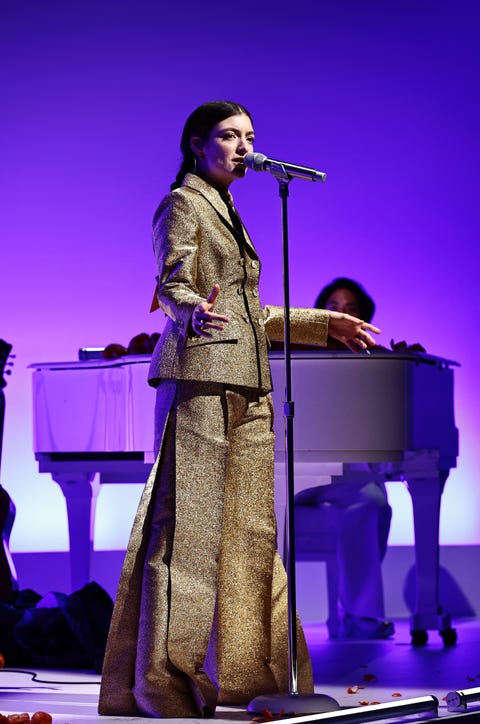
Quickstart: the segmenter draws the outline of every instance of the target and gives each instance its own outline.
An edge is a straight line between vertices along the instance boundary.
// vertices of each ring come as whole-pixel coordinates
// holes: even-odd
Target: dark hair
[[[191,138],[196,135],[206,141],[213,127],[217,124],[233,115],[247,115],[250,120],[252,120],[250,113],[241,105],[231,101],[221,100],[208,102],[203,104],[193,111],[186,121],[181,138],[180,149],[182,153],[182,162],[175,180],[171,186],[171,190],[179,187],[182,183],[186,173],[194,171],[195,165],[195,157],[190,145]]]
[[[359,304],[360,316],[365,322],[370,322],[373,317],[375,309],[375,304],[372,298],[366,292],[360,284],[350,278],[339,277],[334,279],[331,283],[322,289],[317,298],[314,307],[324,309],[327,302],[331,295],[338,289],[346,289],[352,292],[355,296]]]

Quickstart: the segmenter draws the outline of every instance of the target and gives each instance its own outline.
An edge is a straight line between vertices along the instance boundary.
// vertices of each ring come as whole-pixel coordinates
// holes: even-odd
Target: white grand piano
[[[357,472],[371,480],[405,480],[411,495],[414,519],[417,592],[416,606],[411,621],[412,642],[418,644],[426,643],[429,630],[438,630],[447,646],[455,642],[456,634],[438,599],[439,545],[439,520],[442,491],[451,468],[456,466],[458,435],[454,420],[454,362],[430,355],[378,350],[369,354],[353,355],[349,352],[303,351],[292,352],[292,394],[295,405],[294,430],[295,492],[319,483],[341,484],[345,465],[361,462],[369,464],[368,472]],[[33,376],[34,448],[40,472],[49,472],[66,497],[69,531],[72,587],[74,591],[90,580],[91,526],[94,509],[93,480],[97,474],[100,483],[144,483],[152,466],[154,390],[147,384],[149,357],[142,355],[109,360],[96,359],[74,362],[32,364]],[[285,508],[283,408],[284,396],[284,358],[281,352],[270,353],[274,390],[276,445],[276,517],[281,525]]]

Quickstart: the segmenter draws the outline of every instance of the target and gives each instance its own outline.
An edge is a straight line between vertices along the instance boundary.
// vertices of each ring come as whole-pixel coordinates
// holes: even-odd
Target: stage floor
[[[364,642],[329,641],[324,624],[305,624],[305,631],[313,662],[316,692],[327,694],[335,698],[343,709],[374,702],[387,703],[429,695],[437,696],[440,716],[451,716],[446,707],[445,696],[450,691],[480,687],[480,619],[453,622],[458,635],[457,644],[446,648],[437,632],[429,632],[429,642],[423,647],[412,647],[410,640],[408,620],[395,621],[396,633],[392,640]],[[42,711],[51,713],[55,724],[96,724],[100,722],[130,721],[140,723],[148,719],[117,717],[98,717],[97,706],[100,677],[91,673],[42,670],[34,672],[6,669],[0,671],[0,710],[2,714]],[[222,707],[217,710],[215,722],[251,721],[252,717],[243,709]],[[480,701],[471,705],[471,712],[477,712],[480,722]]]

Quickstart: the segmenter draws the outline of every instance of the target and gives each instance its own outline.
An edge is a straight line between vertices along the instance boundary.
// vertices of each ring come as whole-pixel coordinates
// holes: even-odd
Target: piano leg
[[[73,473],[52,473],[53,479],[59,484],[66,499],[69,532],[70,554],[70,573],[72,592],[77,590],[90,582],[90,557],[93,546],[93,537],[92,524],[97,490],[92,487],[92,482],[95,476],[94,472],[83,472],[77,471]]]
[[[456,632],[451,627],[450,614],[444,613],[439,601],[438,585],[439,573],[439,525],[441,497],[449,470],[418,477],[408,477],[408,488],[412,499],[415,537],[416,577],[416,601],[415,610],[411,620],[412,644],[417,645],[427,644],[429,630],[438,630],[445,645],[453,645],[456,641]]]

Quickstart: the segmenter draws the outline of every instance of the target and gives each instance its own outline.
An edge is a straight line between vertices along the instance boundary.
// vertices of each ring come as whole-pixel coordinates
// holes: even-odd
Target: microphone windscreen
[[[255,171],[261,171],[265,170],[264,163],[267,159],[266,155],[259,153],[247,153],[243,160],[246,167],[251,169]]]

